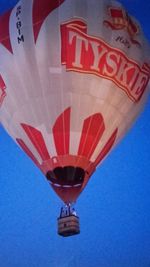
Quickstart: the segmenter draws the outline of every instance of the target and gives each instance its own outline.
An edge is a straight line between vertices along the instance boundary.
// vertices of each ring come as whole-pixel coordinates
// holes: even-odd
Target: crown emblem
[[[135,39],[137,35],[138,35],[140,30],[138,25],[136,23],[123,8],[113,7],[108,7],[108,13],[110,17],[110,20],[104,20],[104,24],[106,27],[110,27],[113,30],[123,30],[123,29],[128,32],[129,37],[131,42],[136,45],[141,46],[141,44],[136,40]]]

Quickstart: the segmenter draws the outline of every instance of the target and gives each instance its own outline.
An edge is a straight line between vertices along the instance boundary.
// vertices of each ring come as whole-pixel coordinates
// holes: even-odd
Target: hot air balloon
[[[80,233],[79,219],[73,207],[79,195],[84,189],[93,173],[96,169],[129,129],[143,107],[147,98],[150,73],[150,48],[139,24],[133,17],[129,15],[122,5],[118,1],[102,0],[35,0],[30,1],[20,0],[14,8],[0,17],[0,121],[8,133],[33,161],[42,172],[53,189],[64,203],[58,218],[58,235],[67,236]]]

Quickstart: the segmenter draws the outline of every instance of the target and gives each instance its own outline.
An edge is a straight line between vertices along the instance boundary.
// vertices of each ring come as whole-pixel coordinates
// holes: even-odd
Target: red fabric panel
[[[77,198],[79,195],[81,191],[81,186],[77,187],[72,187],[68,188],[62,187],[56,187],[55,185],[51,184],[52,187],[55,192],[61,199],[64,203],[75,203]]]
[[[118,128],[116,128],[116,129],[111,136],[107,142],[97,158],[94,163],[95,166],[97,166],[104,158],[108,153],[112,147],[115,141],[117,136]]]
[[[21,124],[21,125],[25,131],[30,140],[38,152],[41,157],[43,161],[50,159],[50,156],[46,147],[44,139],[41,132],[35,128],[34,128],[31,126],[25,124]]]
[[[62,155],[69,154],[69,150],[70,134],[70,114],[71,110],[70,107],[64,111],[57,119],[53,128],[53,132],[56,149],[58,155]]]
[[[110,8],[110,12],[112,17],[115,18],[122,18],[123,20],[124,16],[123,10],[118,8],[119,9],[115,8]]]
[[[29,149],[23,141],[22,139],[16,139],[16,140],[20,146],[24,151],[33,161],[38,167],[39,165],[39,164],[37,160]]]
[[[7,89],[6,88],[6,86],[4,81],[1,75],[0,76],[0,88],[3,90]]]
[[[1,75],[0,76],[0,108],[6,95],[5,88],[6,90],[6,86],[4,81]]]
[[[82,131],[78,153],[78,155],[84,156],[90,159],[96,147],[102,136],[105,129],[104,121],[102,115],[99,113],[97,113],[87,118],[84,122],[83,128]]]
[[[49,14],[51,12],[62,4],[65,0],[34,0],[33,5],[33,25],[34,33],[35,43],[36,41],[41,27],[44,21]]]
[[[0,17],[0,43],[12,53],[12,48],[10,40],[9,29],[9,25],[10,15],[12,10],[9,11],[3,15],[1,16]]]

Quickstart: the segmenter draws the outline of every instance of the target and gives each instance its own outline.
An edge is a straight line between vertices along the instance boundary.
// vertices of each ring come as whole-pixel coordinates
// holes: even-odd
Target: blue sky
[[[134,126],[120,144],[105,161],[93,176],[85,190],[80,197],[76,207],[80,216],[81,228],[81,233],[80,235],[65,239],[60,237],[56,234],[56,219],[59,212],[61,202],[49,186],[45,179],[40,172],[27,157],[13,142],[9,136],[5,133],[4,129],[0,126],[0,149],[1,153],[0,160],[0,267],[115,267],[150,267],[150,255],[149,251],[150,245],[150,137],[150,99],[149,99],[144,111],[140,116]],[[150,19],[149,15],[150,9],[150,4],[149,0],[121,0],[132,15],[136,16],[144,28],[146,36],[150,41]],[[5,10],[14,5],[17,1],[5,1],[0,0],[0,9],[1,13]]]

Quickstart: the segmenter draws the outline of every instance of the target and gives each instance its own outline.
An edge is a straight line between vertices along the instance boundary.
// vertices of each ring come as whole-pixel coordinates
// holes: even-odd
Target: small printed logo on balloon
[[[1,75],[0,76],[0,107],[1,107],[3,102],[6,95],[6,91],[4,90],[6,90],[6,86]]]
[[[127,31],[129,35],[130,39],[131,43],[138,46],[141,47],[141,44],[136,40],[135,39],[136,37],[139,33],[139,27],[136,23],[128,14],[123,8],[113,7],[108,7],[108,13],[111,19],[112,20],[104,20],[104,24],[106,27],[110,27],[113,30],[123,30],[123,29]],[[128,47],[130,47],[129,45]],[[126,41],[127,43],[127,40]]]

